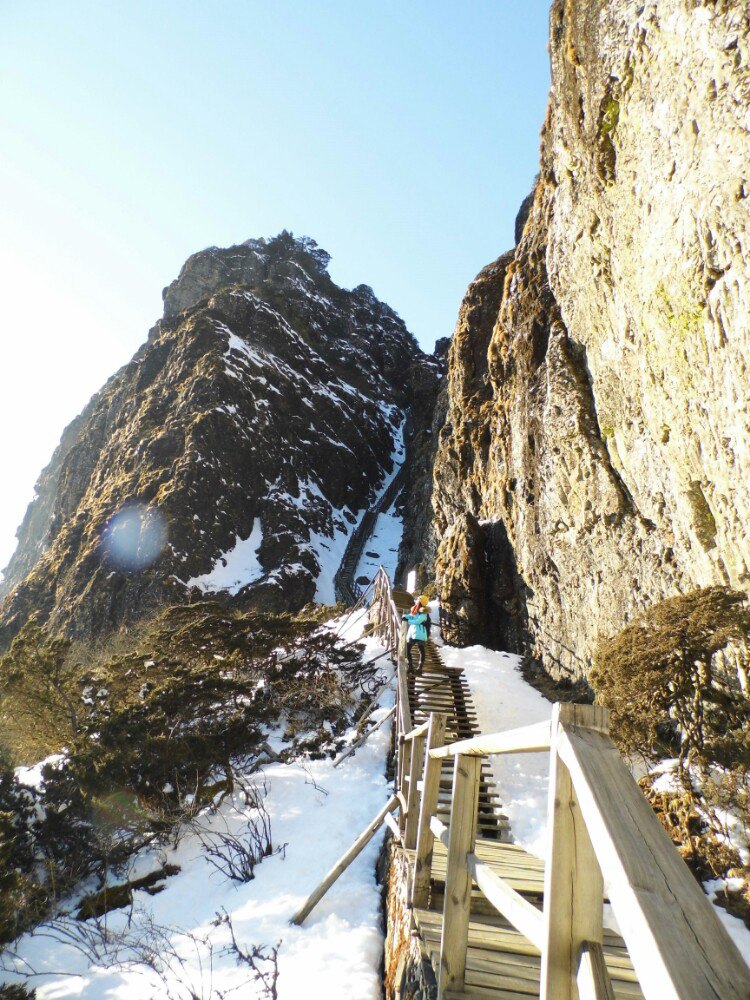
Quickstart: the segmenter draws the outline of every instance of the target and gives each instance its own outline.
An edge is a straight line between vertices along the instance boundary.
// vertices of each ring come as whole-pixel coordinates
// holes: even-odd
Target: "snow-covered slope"
[[[375,865],[383,835],[379,835],[334,886],[301,927],[291,927],[288,921],[319,881],[386,801],[389,793],[384,772],[391,727],[387,722],[351,757],[334,770],[331,759],[269,765],[248,780],[267,788],[264,803],[270,818],[274,853],[259,864],[251,882],[233,882],[214,867],[205,847],[222,835],[246,836],[247,821],[256,814],[238,792],[212,813],[207,810],[170,850],[142,852],[131,877],[140,877],[166,863],[180,866],[180,873],[167,878],[157,896],[137,890],[132,909],[112,911],[105,920],[113,945],[108,955],[98,935],[103,926],[71,919],[22,938],[16,949],[15,966],[20,973],[37,972],[28,984],[36,987],[39,1000],[76,996],[91,1000],[123,1000],[217,998],[236,988],[246,1000],[268,996],[250,968],[232,954],[230,925],[215,919],[228,914],[238,946],[246,953],[258,946],[266,956],[277,945],[279,1000],[299,1000],[300,996],[376,1000],[381,996],[380,974],[383,944],[380,914],[380,890],[375,881]],[[393,694],[387,689],[371,717],[378,721],[392,704]],[[365,624],[365,614],[348,623],[344,637],[353,638]],[[366,639],[367,659],[381,656],[384,651],[373,639]],[[153,948],[157,971],[135,960],[147,958]],[[274,963],[258,958],[258,969],[270,975]],[[27,977],[6,972],[0,982],[19,981]],[[5,968],[15,964],[5,955]],[[120,964],[114,963],[119,945]],[[91,949],[101,950],[96,960]]]

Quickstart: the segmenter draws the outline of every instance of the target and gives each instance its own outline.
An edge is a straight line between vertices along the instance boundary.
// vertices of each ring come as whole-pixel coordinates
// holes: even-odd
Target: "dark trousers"
[[[419,671],[423,669],[425,662],[426,648],[426,644],[425,640],[409,639],[407,641],[407,658],[409,666],[409,669],[414,669],[412,662],[412,648],[416,645],[419,649]]]

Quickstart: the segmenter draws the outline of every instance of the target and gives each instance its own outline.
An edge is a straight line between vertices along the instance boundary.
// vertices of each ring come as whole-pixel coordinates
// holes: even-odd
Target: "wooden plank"
[[[398,808],[399,802],[397,795],[393,795],[347,851],[339,859],[316,888],[307,899],[301,908],[289,922],[294,925],[301,925],[309,914],[323,897],[333,884],[362,851],[379,830],[384,821],[385,816]]]
[[[718,918],[717,913],[687,868],[609,739],[602,734],[565,725],[558,736],[558,753],[570,771],[582,812],[595,846],[615,914],[646,997],[662,999],[703,1000],[708,997],[735,1000],[750,997],[750,970]]]
[[[539,951],[525,937],[504,922],[501,927],[496,922],[504,919],[496,915],[484,915],[472,913],[469,926],[469,947],[467,964],[475,948],[488,953],[488,959],[502,964],[511,963],[535,968],[538,977],[540,964]],[[632,987],[629,992],[637,996],[642,995],[627,953],[622,947],[612,947],[607,945],[604,950],[605,958],[615,990]],[[435,944],[436,950],[439,946],[441,927],[440,913],[414,908],[415,922],[424,941]]]
[[[550,749],[550,722],[546,721],[517,729],[498,733],[477,736],[467,740],[457,742],[432,751],[431,755],[437,758],[450,757],[458,754],[474,756],[522,752],[542,752]]]
[[[438,985],[438,1000],[442,998],[447,990],[463,989],[468,933],[472,879],[466,865],[467,854],[473,852],[476,834],[480,771],[481,763],[480,758],[459,755],[455,757],[454,774],[454,791],[450,824],[447,871],[445,884],[443,918]]]
[[[407,800],[407,807],[404,838],[404,846],[410,850],[416,848],[419,819],[420,799],[417,776],[422,773],[424,765],[424,756],[426,737],[426,731],[414,737],[410,747],[410,779]],[[406,745],[403,752],[409,752]]]
[[[466,980],[464,990],[470,994],[478,988],[491,990],[493,998],[505,997],[507,989],[523,996],[528,1000],[529,995],[538,998],[539,992],[539,970],[537,957],[535,968],[518,964],[492,961],[488,962],[476,957],[482,953],[470,948],[467,958]],[[643,994],[639,986],[633,983],[620,982],[612,985],[612,1000],[623,998],[636,998],[643,1000]],[[437,945],[430,942],[428,948],[430,956],[435,960],[439,957]]]
[[[434,815],[430,820],[429,826],[434,838],[443,843],[443,844],[447,849],[449,842],[449,827],[443,823]]]
[[[411,898],[412,906],[427,906],[434,848],[434,835],[430,827],[430,821],[437,807],[438,791],[441,772],[441,762],[432,760],[426,752],[424,763],[424,774],[418,826],[414,875]],[[430,716],[426,747],[428,750],[443,743],[446,721],[445,715],[437,713]]]
[[[614,1000],[614,993],[611,980],[606,967],[602,945],[594,942],[586,942],[581,949],[576,976],[576,981],[578,993],[578,1000]]]
[[[548,805],[548,825],[550,833],[549,859],[545,869],[544,896],[544,937],[541,948],[542,954],[540,1000],[575,1000],[575,973],[582,944],[587,941],[602,943],[603,885],[601,871],[578,804],[568,769],[553,747],[550,756],[550,771]],[[563,720],[573,716],[573,710],[592,706],[554,705],[551,731],[556,735]]]
[[[404,736],[404,742],[408,742],[419,736],[426,734],[429,725],[429,721],[425,721],[424,723],[414,728]]]
[[[490,903],[502,914],[541,951],[543,945],[545,933],[543,914],[524,898],[493,871],[490,865],[477,859],[476,854],[472,853],[467,858],[467,866],[474,880]]]
[[[393,817],[389,812],[384,818],[384,822],[396,840],[400,843],[402,842],[402,837],[398,822]]]

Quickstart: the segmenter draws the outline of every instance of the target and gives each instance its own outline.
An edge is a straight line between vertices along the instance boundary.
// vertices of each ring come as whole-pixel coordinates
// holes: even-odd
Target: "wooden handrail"
[[[603,734],[562,719],[556,742],[557,752],[570,773],[584,823],[588,828],[607,887],[613,909],[641,984],[647,996],[700,1000],[707,997],[750,998],[750,972],[734,942],[730,939],[715,910],[674,847],[610,740]]]
[[[429,719],[413,729],[403,737],[404,742],[408,742],[419,736],[427,733],[429,726]]]
[[[541,951],[543,947],[544,935],[544,914],[495,873],[489,865],[478,860],[475,854],[471,853],[467,858],[467,866],[474,880],[489,902]]]
[[[341,856],[322,881],[310,895],[300,909],[289,922],[295,925],[301,925],[309,914],[333,884],[370,841],[380,828],[384,821],[386,815],[399,808],[399,798],[394,794],[382,808],[349,849]]]
[[[525,727],[503,732],[479,736],[459,741],[431,750],[430,755],[436,760],[460,755],[473,756],[482,756],[496,754],[539,752],[551,749],[550,722],[546,721]]]
[[[409,705],[404,634],[388,578],[382,566],[374,583],[380,630],[397,665],[396,743],[398,758],[396,794],[329,874],[294,920],[304,917],[385,820],[414,863],[409,902],[416,907],[427,906],[434,840],[439,840],[447,849],[438,1000],[463,996],[472,880],[489,902],[541,952],[540,1000],[613,1000],[614,994],[604,959],[602,916],[604,883],[646,1000],[747,1000],[750,996],[750,970],[656,817],[609,738],[607,711],[594,705],[555,704],[551,720],[505,732],[488,734],[443,745],[447,716],[432,712],[426,722],[413,727]],[[550,752],[550,780],[548,804],[549,849],[545,871],[543,911],[527,900],[474,853],[482,758],[490,754]],[[455,761],[449,827],[436,816],[443,760]],[[390,816],[399,807],[398,825]]]

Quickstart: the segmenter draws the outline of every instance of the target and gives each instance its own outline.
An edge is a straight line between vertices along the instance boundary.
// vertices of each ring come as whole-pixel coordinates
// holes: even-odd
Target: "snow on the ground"
[[[464,670],[476,709],[479,730],[483,733],[493,733],[533,724],[551,718],[552,704],[525,681],[520,671],[521,658],[514,654],[493,651],[478,645],[461,649],[442,645],[441,654],[447,666],[461,666]],[[545,859],[547,852],[547,823],[549,768],[549,752],[535,754],[496,755],[489,758],[501,800],[501,811],[509,817],[514,841],[536,856]],[[750,966],[750,932],[742,920],[729,914],[724,908],[716,907],[717,914],[746,961]],[[663,790],[675,787],[673,772],[675,761],[665,761],[655,770],[663,775],[654,787]],[[703,884],[711,899],[732,880],[717,879]],[[611,906],[605,905],[604,925],[620,932]],[[739,836],[735,844],[742,852],[747,846]],[[437,602],[431,602],[431,616],[435,622]]]
[[[743,920],[728,913],[725,908],[716,905],[715,910],[725,928],[742,955],[746,963],[750,966],[750,932]],[[718,892],[726,888],[739,887],[742,879],[718,879],[706,881],[703,885],[710,899],[713,900]]]
[[[377,574],[380,564],[384,567],[390,578],[394,579],[398,556],[398,552],[403,532],[403,520],[392,507],[387,513],[381,513],[378,517],[372,534],[363,547],[363,552],[356,569],[354,579],[359,580],[362,576],[369,581]]]
[[[61,764],[64,760],[66,755],[63,753],[56,753],[50,755],[42,760],[33,765],[27,766],[22,766],[15,768],[15,774],[18,781],[25,786],[33,788],[39,788],[42,784],[42,770],[47,765],[56,765]]]
[[[255,517],[249,538],[243,540],[237,534],[234,546],[219,556],[211,570],[207,573],[193,578],[187,581],[187,586],[196,586],[205,593],[214,593],[220,591],[226,591],[233,595],[237,594],[243,587],[257,580],[264,574],[258,558],[258,552],[263,540],[261,519]]]
[[[393,433],[394,448],[391,457],[393,465],[391,472],[387,474],[376,494],[373,504],[377,503],[383,496],[398,473],[405,460],[406,454],[406,446],[404,438],[406,423],[406,417],[400,414],[398,408],[393,404],[388,404],[381,401],[378,405],[382,413],[388,422],[392,424],[393,418],[401,416],[400,423]]]
[[[521,658],[514,654],[493,651],[481,646],[473,646],[461,649],[445,646],[440,650],[446,665],[463,667],[477,712],[478,727],[481,733],[495,733],[551,719],[552,704],[525,681],[520,671]],[[549,762],[549,751],[545,753],[496,755],[489,758],[501,800],[502,811],[510,820],[514,840],[531,853],[543,859],[547,846],[547,809]]]
[[[383,836],[379,833],[329,891],[301,928],[289,926],[289,919],[387,800],[390,791],[384,772],[390,737],[390,722],[384,725],[351,757],[334,770],[330,759],[264,766],[268,792],[265,803],[271,819],[273,844],[284,849],[257,866],[254,880],[244,884],[229,881],[208,863],[196,833],[185,833],[177,847],[161,855],[143,854],[136,865],[139,877],[165,862],[181,865],[181,873],[168,879],[164,891],[154,896],[136,891],[133,911],[115,910],[106,917],[110,930],[128,931],[132,939],[152,927],[167,929],[167,937],[158,951],[171,968],[166,984],[145,968],[109,969],[92,964],[67,941],[26,934],[17,947],[22,960],[46,975],[31,980],[39,1000],[81,997],[90,1000],[185,1000],[192,996],[209,999],[235,987],[245,1000],[267,995],[250,982],[250,972],[222,950],[230,943],[227,925],[213,926],[218,911],[230,913],[238,942],[243,947],[279,945],[279,1000],[298,1000],[301,996],[375,1000],[381,996],[382,935],[379,892],[374,871]],[[215,815],[198,819],[205,832],[243,832],[248,808],[237,798],[222,805]],[[366,614],[342,623],[341,636],[355,638],[366,624]],[[394,701],[388,689],[371,717],[379,721]],[[367,639],[366,656],[371,659],[385,652],[373,639]],[[0,981],[12,982],[22,978],[6,972]],[[181,959],[168,958],[172,946]],[[89,922],[78,925],[84,933]]]
[[[334,520],[333,536],[329,536],[323,533],[310,531],[310,544],[320,568],[316,583],[315,602],[327,605],[334,605],[336,600],[334,579],[343,559],[352,530],[345,520],[341,519]],[[361,514],[356,523],[358,524],[361,518]]]

